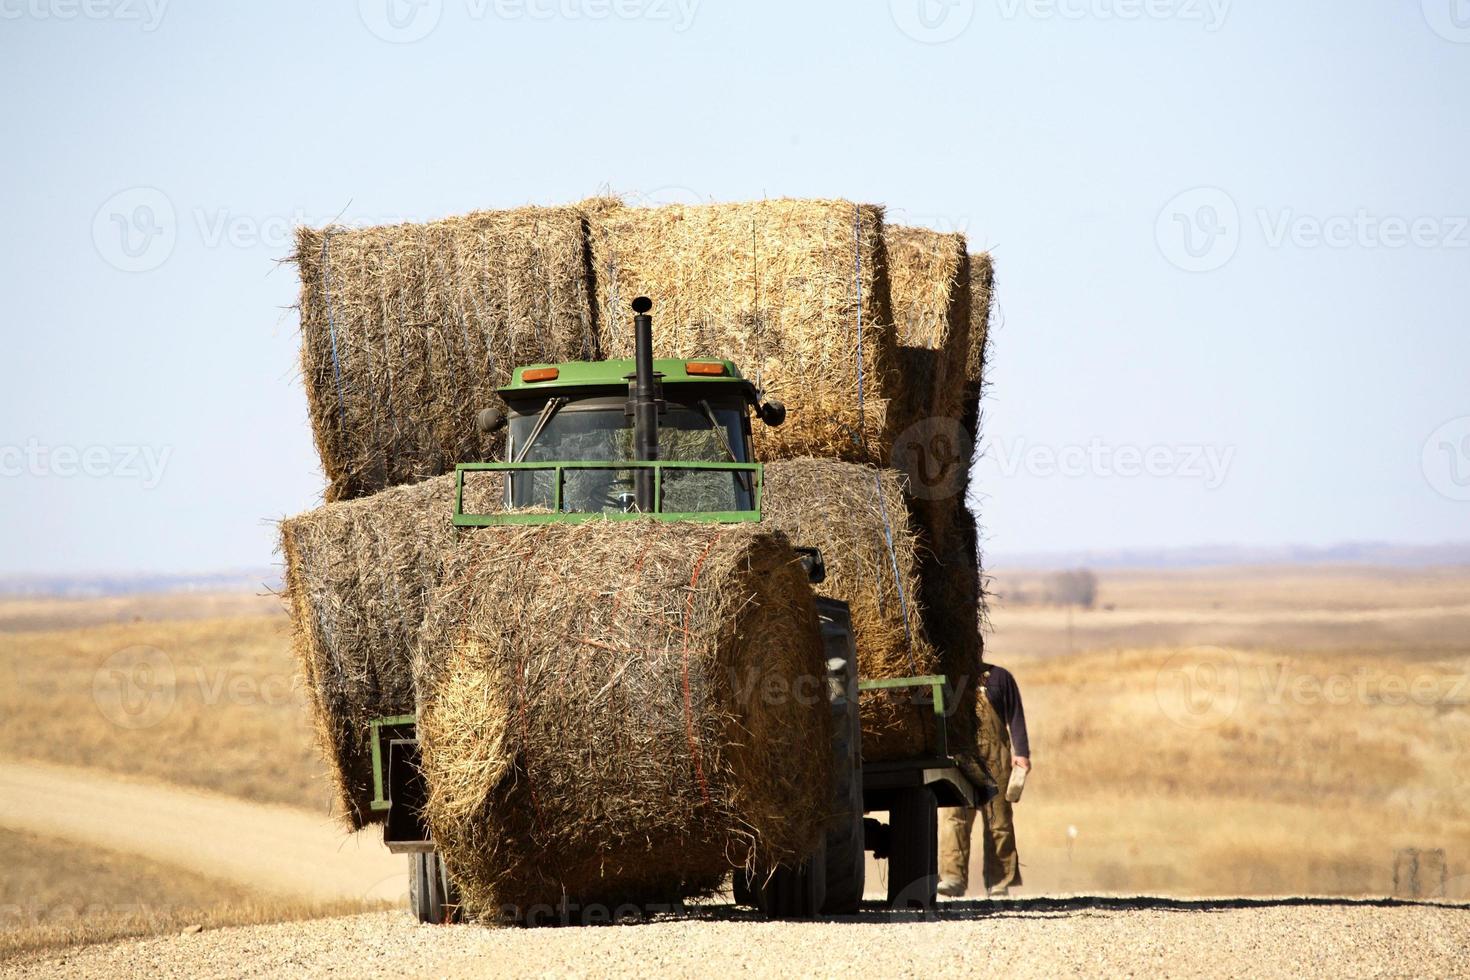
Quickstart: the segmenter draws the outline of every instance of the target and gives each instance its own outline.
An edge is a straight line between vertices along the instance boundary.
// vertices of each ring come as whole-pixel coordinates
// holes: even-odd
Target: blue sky
[[[314,505],[322,487],[295,367],[294,272],[281,266],[292,224],[430,218],[477,208],[572,201],[605,189],[661,200],[837,195],[888,205],[891,219],[963,231],[997,257],[1000,305],[978,501],[990,552],[1369,541],[1428,543],[1470,538],[1470,114],[1470,4],[1463,0],[1275,4],[1221,0],[910,0],[825,5],[716,0],[382,0],[233,4],[156,0],[0,0],[0,77],[4,77],[0,273],[7,374],[0,398],[0,572],[175,571],[264,565],[272,560],[273,519]]]

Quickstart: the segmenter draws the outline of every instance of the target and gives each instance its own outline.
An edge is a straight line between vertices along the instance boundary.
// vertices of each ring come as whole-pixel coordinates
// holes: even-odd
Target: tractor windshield
[[[622,398],[602,398],[571,402],[534,412],[512,414],[509,424],[508,460],[520,462],[619,462],[634,459],[633,423]],[[727,403],[704,401],[670,401],[659,419],[659,458],[666,462],[749,462],[744,411]],[[663,474],[662,511],[682,513],[748,510],[754,506],[749,474],[718,470],[667,470]],[[568,512],[627,512],[634,509],[635,485],[633,469],[613,467],[567,470],[563,478],[561,510]],[[530,470],[511,477],[511,505],[518,507],[553,507],[555,473],[551,470]]]

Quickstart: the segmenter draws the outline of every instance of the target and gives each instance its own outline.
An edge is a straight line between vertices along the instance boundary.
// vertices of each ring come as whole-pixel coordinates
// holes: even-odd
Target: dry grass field
[[[1103,572],[1094,609],[1069,611],[1015,599],[1035,592],[1025,575],[996,577],[988,655],[1016,672],[1026,698],[1037,770],[1016,815],[1028,895],[1146,893],[1170,895],[1392,895],[1395,853],[1401,848],[1444,849],[1446,897],[1470,898],[1470,782],[1460,777],[1470,739],[1470,569],[1269,568],[1166,572]],[[0,708],[19,737],[6,750],[17,757],[133,775],[326,813],[329,796],[294,676],[285,618],[268,597],[178,595],[132,599],[0,601]],[[303,917],[332,910],[257,899],[244,890],[175,868],[59,840],[2,831],[1,955],[132,934],[171,934],[189,926]]]
[[[1399,848],[1444,849],[1446,895],[1470,898],[1470,783],[1460,775],[1470,752],[1470,570],[1272,569],[1100,574],[1095,610],[1069,611],[1008,600],[1007,593],[1036,593],[1026,576],[997,575],[987,656],[1014,671],[1024,692],[1037,769],[1016,817],[1028,893],[1137,892],[1179,895],[1395,894],[1394,860]],[[1438,895],[1438,875],[1420,887]]]
[[[0,680],[0,712],[27,737],[12,750],[23,757],[144,776],[267,802],[285,803],[326,812],[330,797],[290,655],[287,622],[277,599],[182,594],[101,601],[109,618],[100,623],[89,602],[73,600],[0,600]]]

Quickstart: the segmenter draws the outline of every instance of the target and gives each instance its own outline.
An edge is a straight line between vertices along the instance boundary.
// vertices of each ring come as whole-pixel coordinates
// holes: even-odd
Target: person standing
[[[1001,792],[981,808],[985,817],[982,833],[983,871],[986,888],[990,897],[1001,897],[1022,884],[1011,805],[1005,796],[1013,769],[1031,770],[1030,749],[1021,694],[1012,674],[1000,666],[984,664],[977,699],[977,740],[982,760]],[[972,832],[977,809],[957,807],[944,810],[940,822],[940,894],[950,898],[964,895],[968,887]]]

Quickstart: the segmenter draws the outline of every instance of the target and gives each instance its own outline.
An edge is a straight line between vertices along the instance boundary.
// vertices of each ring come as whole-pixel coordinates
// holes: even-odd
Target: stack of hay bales
[[[812,853],[828,813],[830,713],[826,711],[822,645],[809,584],[785,536],[751,525],[674,524],[649,521],[495,527],[479,532],[454,553],[444,584],[432,601],[415,665],[430,827],[470,909],[513,917],[538,905],[669,901],[700,880],[719,879],[735,865],[764,866]]]
[[[791,616],[780,595],[755,589],[736,566],[775,568],[776,540],[821,547],[829,570],[821,591],[851,603],[863,678],[945,673],[962,699],[950,721],[958,750],[969,746],[982,599],[974,517],[965,504],[970,449],[977,435],[994,270],[987,255],[968,255],[963,237],[886,224],[882,208],[843,201],[776,201],[647,209],[599,198],[574,206],[477,213],[427,224],[299,232],[296,259],[301,275],[302,365],[314,435],[328,480],[327,506],[282,524],[288,590],[302,669],[344,812],[354,827],[373,821],[368,722],[421,709],[438,834],[481,907],[549,895],[551,880],[571,891],[636,895],[671,889],[670,868],[710,873],[716,842],[743,861],[802,852],[790,829],[806,818],[813,779],[793,788],[770,765],[799,720],[781,713],[740,716],[773,744],[731,742],[729,693],[711,679],[694,741],[699,757],[729,762],[719,807],[700,794],[699,820],[678,831],[689,787],[669,775],[672,755],[642,774],[596,752],[598,724],[620,733],[635,715],[577,715],[552,681],[584,682],[533,647],[551,626],[584,638],[555,649],[558,657],[618,646],[609,616],[641,581],[656,593],[691,569],[660,543],[639,561],[617,562],[628,542],[598,539],[589,589],[553,589],[543,571],[503,559],[537,534],[503,527],[456,533],[450,522],[455,462],[499,458],[501,437],[481,437],[472,421],[519,364],[632,355],[631,298],[647,294],[655,300],[655,347],[660,356],[727,356],[790,410],[783,428],[755,427],[757,457],[767,464],[764,523],[756,531],[727,529],[714,550],[726,571],[683,588],[714,621]],[[903,696],[877,693],[863,697],[864,758],[876,761],[920,754],[932,743],[932,713]],[[575,771],[634,780],[594,814],[572,809],[572,796],[548,804],[557,819],[530,828],[531,766],[559,787]],[[693,645],[695,679],[748,654],[723,640]],[[790,824],[742,779],[754,772],[794,800]],[[759,599],[752,610],[715,603],[716,580]],[[649,671],[667,669],[669,647],[655,631]],[[602,709],[634,710],[614,689],[595,688]],[[792,597],[808,594],[789,569],[769,573]],[[494,599],[518,571],[520,592],[505,610]],[[554,730],[580,733],[537,763]],[[497,482],[470,509],[494,511],[502,500]],[[528,674],[505,673],[508,656],[523,656]],[[639,522],[640,540],[668,542]],[[679,633],[681,697],[684,642],[699,635]],[[512,630],[507,608],[530,617]],[[594,863],[595,840],[611,841]]]

